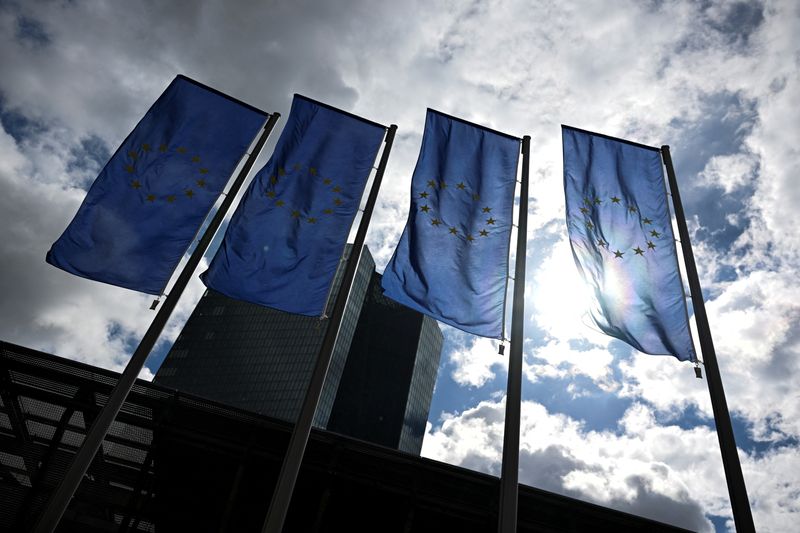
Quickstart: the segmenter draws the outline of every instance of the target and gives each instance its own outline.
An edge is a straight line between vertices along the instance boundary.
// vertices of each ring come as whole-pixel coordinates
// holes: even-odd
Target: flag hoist
[[[383,274],[382,285],[386,296],[452,326],[476,335],[503,340],[511,233],[520,148],[523,156],[512,311],[511,344],[507,392],[498,529],[502,532],[516,531],[518,493],[518,479],[524,301],[529,154],[530,137],[518,138],[432,110],[428,110],[420,153],[411,183],[411,202],[408,220],[396,249]]]
[[[202,277],[207,286],[233,297],[289,312],[322,317],[325,334],[272,496],[262,530],[275,533],[282,531],[339,331],[394,138],[396,126],[385,126],[296,94],[290,114],[270,160],[253,181],[231,221],[221,247]],[[343,260],[347,238],[372,169],[375,173],[349,257]],[[323,315],[336,271],[341,260],[347,261],[330,318]],[[373,167],[382,143],[383,148],[377,169]]]
[[[656,148],[562,125],[565,194],[568,231],[574,258],[579,271],[593,291],[594,300],[587,314],[591,321],[604,332],[625,342],[643,353],[671,355],[680,360],[694,362],[697,377],[701,377],[700,368],[691,335],[664,177],[665,168],[681,244],[714,416],[736,529],[740,532],[755,532],[754,525],[730,419],[677,183],[668,146]]]
[[[234,171],[244,158],[244,163],[157,314],[135,351],[55,491],[33,530],[38,533],[54,531],[136,380],[161,332],[276,123],[280,115],[267,113],[184,76],[178,76],[167,88],[108,162],[90,189],[72,222],[47,254],[47,262],[76,275],[150,294],[161,294],[178,264]]]

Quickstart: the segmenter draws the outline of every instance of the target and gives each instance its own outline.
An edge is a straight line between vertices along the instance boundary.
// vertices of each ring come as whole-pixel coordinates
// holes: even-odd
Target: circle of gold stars
[[[166,143],[155,146],[149,143],[143,143],[138,145],[130,147],[125,154],[126,160],[123,166],[124,172],[131,175],[129,186],[136,191],[141,191],[145,202],[152,204],[159,202],[164,202],[168,204],[173,204],[180,198],[191,200],[197,195],[199,189],[205,189],[207,185],[206,177],[209,172],[208,168],[204,166],[200,155],[196,154],[189,156],[189,161],[194,164],[197,172],[191,184],[178,193],[177,191],[159,196],[151,191],[145,190],[145,184],[137,177],[137,166],[147,159],[158,154],[164,155],[173,152],[182,156],[190,153],[189,149],[184,146],[169,147]]]
[[[264,194],[273,205],[278,208],[287,207],[289,215],[294,221],[310,224],[317,224],[335,213],[336,208],[341,206],[345,203],[341,195],[342,187],[331,178],[320,173],[319,169],[313,166],[307,166],[300,163],[295,163],[290,166],[285,166],[278,167],[277,171],[267,179],[267,187]],[[279,184],[286,179],[296,179],[305,172],[333,193],[332,202],[315,213],[305,213],[288,204],[280,197]]]
[[[639,243],[634,247],[627,250],[623,249],[614,248],[606,241],[602,238],[593,239],[593,241],[598,247],[606,250],[613,255],[615,259],[624,259],[626,252],[632,252],[632,256],[639,256],[644,257],[647,252],[654,252],[658,247],[657,240],[661,238],[663,234],[653,227],[653,220],[648,217],[642,217],[637,207],[623,202],[623,199],[615,195],[607,199],[610,204],[619,206],[632,215],[638,215],[641,223],[645,230],[643,234],[643,242]],[[594,197],[584,197],[582,204],[579,210],[581,214],[587,217],[584,221],[584,225],[590,233],[596,228],[595,224],[588,217],[595,206],[602,205],[606,200],[596,196]]]
[[[441,217],[437,216],[431,201],[431,195],[438,191],[446,190],[449,186],[455,190],[454,194],[464,194],[480,207],[480,194],[470,190],[468,186],[463,180],[453,184],[443,180],[429,179],[426,183],[426,189],[413,194],[418,213],[430,217],[430,225],[435,228],[442,228],[446,230],[448,235],[460,238],[469,243],[479,242],[483,238],[488,237],[497,225],[497,221],[492,215],[492,206],[485,205],[479,208],[482,216],[483,222],[475,233],[465,232],[454,225],[447,224]]]

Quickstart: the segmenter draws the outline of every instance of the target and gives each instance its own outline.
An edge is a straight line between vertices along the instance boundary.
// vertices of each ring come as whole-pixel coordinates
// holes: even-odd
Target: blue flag
[[[365,186],[385,133],[385,127],[295,94],[290,114],[271,158],[254,179],[233,216],[223,241],[209,268],[201,277],[207,286],[230,297],[297,314],[316,316],[323,314],[329,290]]]
[[[254,137],[264,124],[268,115],[182,76],[178,76],[158,99],[110,159],[91,187],[73,220],[47,254],[47,262],[75,275],[151,294],[161,294],[175,268]]]
[[[396,249],[383,274],[382,285],[387,296],[407,306],[472,334],[495,338],[502,338],[508,267],[508,257],[520,140],[428,109],[421,150],[411,183],[411,207],[407,223]]]
[[[604,333],[622,340],[642,352],[650,354],[670,354],[681,360],[696,360],[691,335],[666,194],[660,150],[564,126],[562,130],[567,224],[574,259],[581,274],[593,290],[595,299],[588,315]]]

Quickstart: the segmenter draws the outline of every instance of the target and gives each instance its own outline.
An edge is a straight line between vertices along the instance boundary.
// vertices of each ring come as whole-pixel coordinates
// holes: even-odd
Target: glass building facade
[[[435,321],[383,297],[373,259],[365,246],[357,271],[314,422],[316,426],[416,454],[420,452],[442,345],[442,335]],[[291,314],[230,298],[209,289],[199,302],[155,376],[154,383],[290,422],[296,420],[324,337],[327,321],[317,318]],[[334,279],[332,294],[337,294],[343,273],[343,261]],[[327,313],[332,311],[334,300],[330,298]]]
[[[327,428],[328,430],[415,454],[420,452],[437,373],[443,337],[436,321],[383,296],[380,275],[373,273],[350,348]]]

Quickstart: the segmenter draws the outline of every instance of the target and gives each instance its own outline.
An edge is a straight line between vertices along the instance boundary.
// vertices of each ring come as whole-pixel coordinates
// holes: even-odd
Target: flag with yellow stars
[[[292,313],[319,317],[324,311],[329,291],[363,192],[386,131],[386,127],[295,94],[290,113],[272,156],[264,168],[258,172],[233,216],[221,245],[207,270],[201,277],[207,286],[230,297]]]
[[[520,139],[428,109],[421,150],[411,183],[411,208],[406,226],[395,251],[383,274],[382,285],[387,296],[440,321],[476,335],[494,338],[502,338],[513,204],[520,144]]]
[[[47,254],[47,262],[75,275],[150,294],[162,293],[174,270],[253,139],[261,129],[268,115],[183,76],[178,76],[153,105],[107,163],[91,187],[73,220]]]
[[[672,355],[681,360],[696,360],[695,352],[691,336],[683,287],[680,275],[659,149],[572,128],[562,125],[565,194],[568,231],[574,258],[580,272],[593,291],[594,300],[587,316],[605,333],[622,340],[643,353]]]

